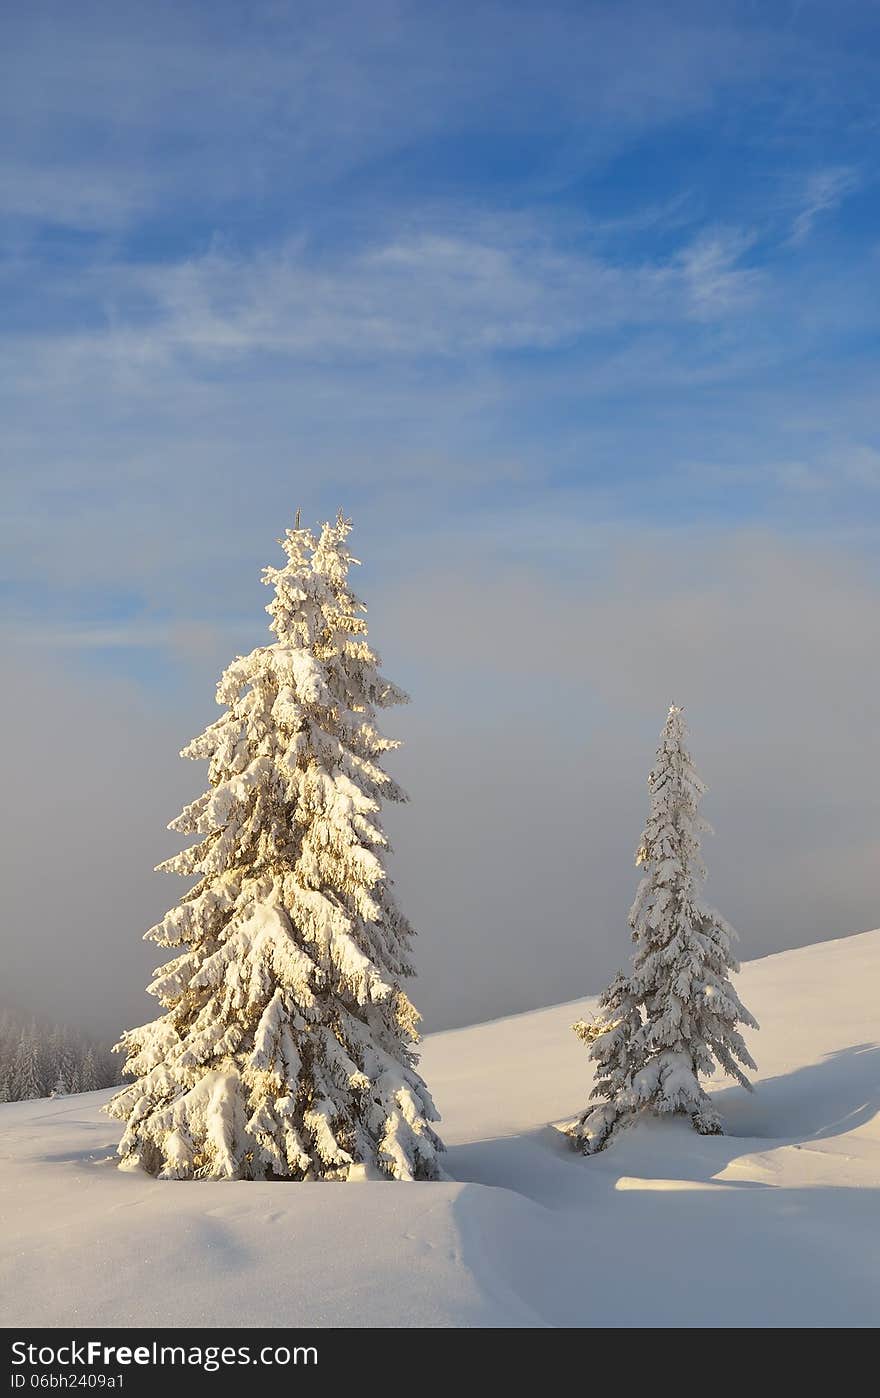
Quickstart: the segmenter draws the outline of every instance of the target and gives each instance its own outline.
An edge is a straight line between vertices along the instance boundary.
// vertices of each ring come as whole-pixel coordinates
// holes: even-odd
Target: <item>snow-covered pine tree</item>
[[[602,997],[596,1021],[574,1025],[596,1066],[592,1106],[566,1128],[576,1146],[588,1155],[604,1147],[610,1137],[644,1111],[687,1114],[701,1134],[721,1133],[720,1117],[698,1079],[715,1071],[716,1065],[749,1089],[742,1067],[756,1068],[736,1025],[758,1026],[741,1002],[728,976],[739,969],[731,949],[737,933],[701,899],[706,873],[700,854],[700,836],[711,829],[697,811],[705,790],[688,753],[682,709],[671,706],[649,780],[651,799],[649,817],[635,861],[644,871],[629,918],[635,948],[631,974],[618,973]]]
[[[299,527],[286,531],[286,565],[264,569],[275,641],[233,661],[221,678],[216,697],[227,711],[183,751],[184,757],[209,759],[209,788],[170,827],[199,837],[198,843],[158,868],[199,877],[195,887],[147,935],[165,947],[186,948],[158,972],[150,988],[167,1011],[152,1024],[125,1033],[126,1073],[136,1079],[113,1098],[107,1110],[128,1122],[119,1148],[123,1167],[137,1165],[161,1177],[346,1179],[355,1167],[400,1179],[437,1177],[441,1143],[430,1124],[438,1115],[415,1065],[418,1016],[399,983],[411,973],[408,951],[412,930],[397,909],[382,857],[388,845],[378,817],[383,800],[406,799],[381,765],[382,754],[399,745],[379,734],[374,713],[407,697],[379,674],[379,659],[367,643],[363,607],[348,585],[350,523],[341,517],[316,535]]]
[[[22,1032],[11,1070],[11,1090],[15,1100],[28,1100],[40,1098],[48,1094],[48,1088],[44,1079],[43,1054],[39,1030],[34,1020]]]
[[[93,1048],[88,1046],[83,1055],[79,1072],[79,1092],[90,1092],[99,1089],[101,1085]]]
[[[66,1035],[61,1026],[55,1024],[45,1039],[45,1083],[49,1091],[49,1095],[64,1095],[69,1091],[68,1078],[63,1061]]]
[[[68,1031],[62,1031],[63,1035],[58,1074],[58,1081],[63,1084],[63,1091],[68,1094],[76,1093],[82,1090],[80,1082],[80,1062],[81,1054],[77,1046],[72,1040]]]

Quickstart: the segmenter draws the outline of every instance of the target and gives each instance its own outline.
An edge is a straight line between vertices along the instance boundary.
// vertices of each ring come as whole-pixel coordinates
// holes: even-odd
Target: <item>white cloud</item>
[[[278,252],[247,259],[216,255],[168,269],[154,269],[142,275],[142,286],[152,295],[157,318],[152,332],[165,344],[207,354],[239,354],[264,351],[298,355],[451,354],[502,349],[549,348],[577,335],[651,313],[643,298],[632,293],[643,274],[627,275],[588,256],[559,252],[547,241],[495,239],[437,231],[400,236],[387,243],[355,253],[333,265],[317,263],[296,241]]]
[[[374,356],[465,356],[515,350],[549,350],[624,327],[668,327],[693,319],[722,322],[753,303],[763,284],[758,273],[738,264],[749,239],[732,231],[701,238],[666,260],[621,264],[525,220],[493,220],[465,226],[404,230],[389,239],[330,258],[294,238],[277,249],[244,255],[221,249],[171,264],[100,266],[82,272],[76,290],[104,308],[105,324],[99,329],[47,335],[46,348],[63,380],[87,359],[106,360],[116,378],[133,372],[132,387],[149,367],[185,354],[206,361],[238,360],[260,354],[348,363]],[[12,376],[26,372],[27,355],[21,354],[13,336]]]
[[[722,319],[727,314],[745,309],[757,300],[764,278],[759,270],[742,266],[742,259],[754,240],[750,236],[738,230],[718,230],[703,233],[681,253],[678,260],[691,315],[698,320]]]
[[[808,177],[803,194],[803,206],[793,221],[790,240],[793,245],[801,244],[809,237],[818,218],[823,214],[833,212],[845,198],[859,188],[861,182],[858,171],[848,166],[824,168],[814,172]]]
[[[116,230],[125,226],[148,205],[149,199],[147,177],[140,171],[129,167],[115,171],[104,166],[94,168],[84,163],[51,165],[23,164],[8,160],[0,165],[0,201],[6,218],[18,217],[87,232]]]
[[[566,184],[639,132],[707,107],[720,87],[758,73],[769,43],[766,35],[730,18],[693,11],[669,17],[650,5],[560,7],[532,3],[439,7],[399,0],[376,0],[368,7],[343,0],[331,7],[309,3],[256,6],[239,16],[227,6],[216,24],[205,25],[203,5],[183,0],[170,6],[104,5],[53,6],[49,24],[31,7],[19,6],[6,27],[10,54],[0,93],[0,145],[5,131],[16,160],[46,175],[40,196],[27,201],[34,217],[70,218],[71,193],[52,183],[52,171],[63,168],[88,185],[94,149],[112,152],[122,169],[147,171],[153,188],[169,208],[241,199],[270,200],[283,191],[295,202],[306,189],[326,186],[413,148],[413,143],[479,130],[540,138],[551,130],[567,133],[550,141],[541,172],[527,178]]]

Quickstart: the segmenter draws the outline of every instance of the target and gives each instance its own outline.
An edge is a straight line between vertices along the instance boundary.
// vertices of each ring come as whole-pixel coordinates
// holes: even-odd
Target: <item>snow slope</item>
[[[452,1184],[165,1183],[114,1169],[117,1126],[98,1111],[107,1093],[0,1106],[0,1325],[599,1326],[864,1326],[880,1321],[880,930],[770,957],[745,965],[738,988],[764,1027],[748,1039],[761,1068],[756,1094],[717,1084],[717,1098],[731,1135],[700,1139],[681,1121],[644,1123],[592,1160],[578,1157],[547,1123],[576,1114],[588,1091],[586,1055],[568,1026],[593,1003],[585,1000],[427,1038],[422,1068],[441,1108]]]

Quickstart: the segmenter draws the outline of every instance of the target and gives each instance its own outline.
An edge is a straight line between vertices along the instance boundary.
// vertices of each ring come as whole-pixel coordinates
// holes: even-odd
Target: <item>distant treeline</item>
[[[108,1045],[88,1038],[63,1026],[46,1024],[6,1008],[0,1012],[0,1103],[90,1091],[117,1084],[120,1079],[120,1059],[111,1055]]]

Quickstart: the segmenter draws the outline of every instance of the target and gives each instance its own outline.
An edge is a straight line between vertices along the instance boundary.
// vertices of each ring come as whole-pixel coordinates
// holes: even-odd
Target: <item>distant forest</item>
[[[91,1091],[114,1085],[120,1081],[121,1060],[110,1053],[109,1046],[60,1025],[45,1024],[8,1008],[0,1011],[0,1103]]]

